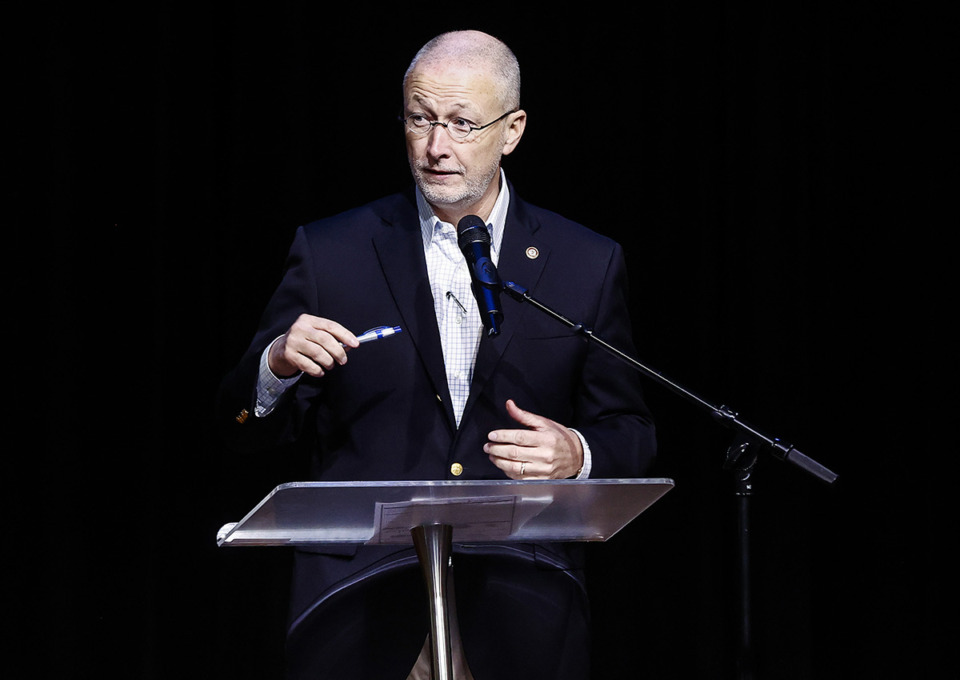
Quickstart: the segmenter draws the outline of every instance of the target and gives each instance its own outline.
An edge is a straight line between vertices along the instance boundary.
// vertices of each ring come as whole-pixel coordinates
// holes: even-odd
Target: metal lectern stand
[[[460,642],[450,634],[455,629],[447,603],[447,577],[453,543],[494,542],[601,542],[609,539],[673,487],[672,479],[601,479],[597,480],[523,481],[308,482],[279,485],[240,522],[225,525],[218,533],[218,546],[307,546],[327,543],[416,545],[427,588],[430,614],[434,680],[453,680],[451,649]]]

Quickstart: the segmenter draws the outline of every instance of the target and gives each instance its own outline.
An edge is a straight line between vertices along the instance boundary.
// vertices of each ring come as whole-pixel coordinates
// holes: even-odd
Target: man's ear
[[[526,121],[526,115],[525,111],[521,109],[508,116],[506,120],[506,131],[503,149],[503,155],[508,155],[516,148],[525,129]]]

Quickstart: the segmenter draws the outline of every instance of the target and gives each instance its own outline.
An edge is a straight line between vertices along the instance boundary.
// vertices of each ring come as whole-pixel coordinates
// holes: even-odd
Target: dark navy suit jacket
[[[520,407],[579,430],[592,450],[592,478],[638,477],[645,473],[655,454],[654,432],[637,373],[531,305],[502,296],[504,319],[500,335],[480,342],[471,390],[460,427],[456,427],[447,386],[440,340],[427,273],[414,194],[411,190],[299,228],[280,284],[269,303],[252,344],[236,369],[223,381],[220,418],[231,443],[241,449],[268,449],[282,442],[309,437],[312,444],[312,477],[317,480],[397,480],[506,479],[481,449],[491,429],[520,427],[506,414],[505,401],[513,398]],[[523,285],[535,299],[589,328],[611,344],[633,355],[624,259],[619,244],[560,216],[523,202],[512,189],[498,266],[501,279]],[[350,351],[347,364],[318,379],[304,377],[268,418],[235,418],[244,408],[252,414],[259,356],[271,340],[284,333],[302,312],[335,320],[358,334],[375,325],[400,325],[402,334]],[[362,576],[387,572],[391,566],[416,564],[411,551],[361,547],[298,554],[291,609],[292,631],[305,624],[331,596]],[[568,546],[510,546],[498,551],[579,578],[578,566]],[[554,652],[563,640],[551,640]],[[536,577],[523,588],[536,588]]]

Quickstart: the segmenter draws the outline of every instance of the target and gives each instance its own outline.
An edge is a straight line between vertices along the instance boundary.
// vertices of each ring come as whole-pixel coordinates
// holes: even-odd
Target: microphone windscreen
[[[461,249],[467,244],[479,242],[486,244],[490,242],[490,235],[485,222],[479,217],[475,215],[467,215],[460,220],[457,225],[458,239],[458,244]]]

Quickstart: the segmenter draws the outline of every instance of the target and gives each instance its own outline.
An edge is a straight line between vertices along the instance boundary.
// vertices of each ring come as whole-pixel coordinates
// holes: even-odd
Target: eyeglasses
[[[454,141],[463,142],[475,131],[479,131],[489,127],[499,122],[520,109],[515,109],[505,113],[493,121],[481,126],[472,126],[469,121],[462,118],[456,118],[448,122],[434,121],[429,120],[422,114],[412,114],[404,118],[400,118],[404,123],[408,132],[417,137],[423,137],[430,133],[435,126],[443,126]]]

